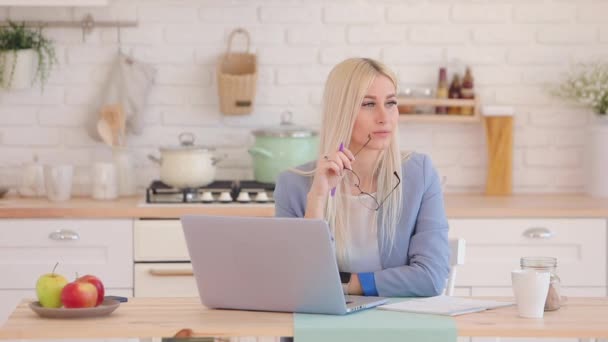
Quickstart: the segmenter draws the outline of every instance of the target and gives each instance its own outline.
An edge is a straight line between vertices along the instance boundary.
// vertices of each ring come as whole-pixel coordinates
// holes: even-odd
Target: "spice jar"
[[[413,114],[414,112],[414,107],[412,104],[406,103],[405,104],[399,103],[398,108],[399,115],[400,114]],[[402,102],[407,102],[407,99],[412,98],[412,89],[410,88],[405,88],[401,93],[400,91],[399,96],[405,100]]]
[[[559,309],[561,305],[561,281],[556,271],[557,263],[557,259],[553,257],[522,257],[520,260],[521,269],[532,269],[541,272],[550,272],[550,282],[544,310],[547,311],[551,311]]]

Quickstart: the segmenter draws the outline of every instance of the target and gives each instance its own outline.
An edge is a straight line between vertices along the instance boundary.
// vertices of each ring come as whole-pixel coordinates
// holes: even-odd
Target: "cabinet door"
[[[22,220],[0,220],[0,274],[10,274],[11,277],[0,277],[0,289],[33,289],[39,276],[51,272],[55,263],[59,263],[56,272],[63,275],[69,280],[73,280],[78,272],[79,275],[92,274],[98,276],[107,288],[132,288],[133,280],[133,260],[132,253],[133,245],[132,220],[101,220],[26,219]]]
[[[136,297],[198,297],[198,292],[195,279],[192,273],[192,267],[190,263],[169,263],[163,264],[147,263],[145,264],[136,264],[134,275],[134,293]]]
[[[457,237],[466,239],[466,253],[464,265],[459,266],[456,282],[456,286],[491,287],[511,287],[511,270],[519,268],[520,258],[524,256],[547,256],[556,257],[558,262],[557,272],[564,287],[606,287],[606,221],[601,219],[454,219],[450,221],[450,237]]]
[[[190,257],[187,248],[183,231],[180,220],[136,220],[134,223],[134,236],[135,242],[134,246],[135,260],[138,261],[189,261]]]

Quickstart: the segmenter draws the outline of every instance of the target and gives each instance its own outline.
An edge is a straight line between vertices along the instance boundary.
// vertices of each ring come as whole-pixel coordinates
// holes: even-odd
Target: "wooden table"
[[[85,338],[127,338],[170,337],[180,330],[186,328],[192,329],[197,336],[293,336],[293,315],[286,313],[272,313],[220,310],[209,310],[200,305],[199,298],[132,298],[109,316],[91,319],[58,320],[52,319],[41,319],[27,307],[28,301],[22,302],[15,310],[8,320],[0,329],[0,339],[25,339],[46,338],[50,339]],[[517,316],[515,306],[455,317],[459,336],[542,337],[557,337],[604,338],[608,337],[608,297],[590,298],[572,298],[558,311],[545,313],[544,319],[524,319]]]

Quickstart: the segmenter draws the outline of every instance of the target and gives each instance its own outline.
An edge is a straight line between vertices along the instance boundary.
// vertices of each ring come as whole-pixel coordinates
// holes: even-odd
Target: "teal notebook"
[[[308,314],[295,314],[294,325],[294,340],[298,342],[322,342],[326,341],[337,342],[379,341],[388,342],[396,341],[439,342],[455,342],[457,338],[456,324],[452,318],[443,316],[379,310],[375,308],[341,316]],[[401,302],[405,299],[391,299],[391,303]]]

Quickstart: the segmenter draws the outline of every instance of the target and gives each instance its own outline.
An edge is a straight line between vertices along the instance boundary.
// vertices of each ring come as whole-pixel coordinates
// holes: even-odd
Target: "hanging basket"
[[[226,53],[221,57],[217,67],[218,91],[220,102],[220,110],[223,114],[230,115],[242,115],[252,113],[256,93],[257,73],[257,62],[256,55],[249,53],[250,41],[250,36],[248,32],[242,28],[238,28],[230,33]],[[245,36],[247,41],[247,52],[235,53],[231,51],[233,40],[237,33]]]

